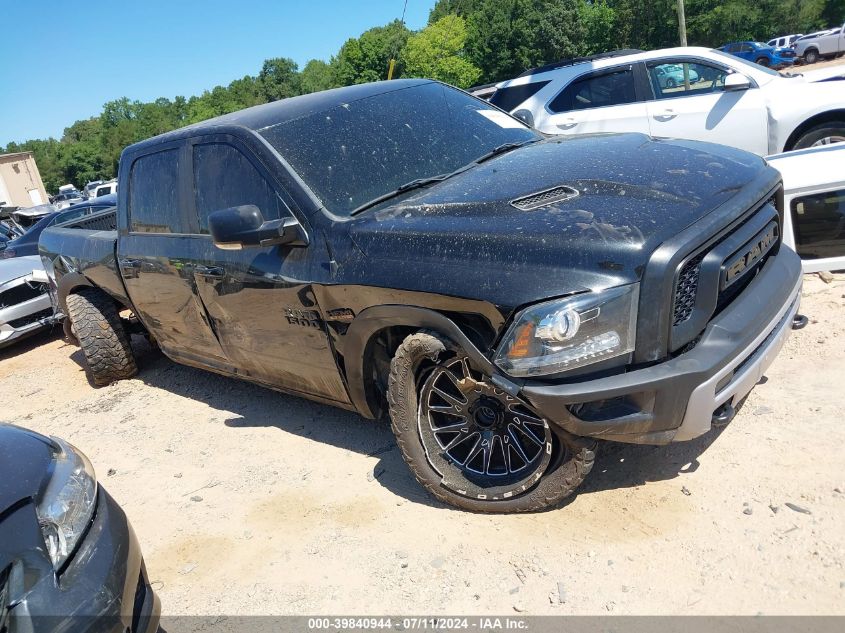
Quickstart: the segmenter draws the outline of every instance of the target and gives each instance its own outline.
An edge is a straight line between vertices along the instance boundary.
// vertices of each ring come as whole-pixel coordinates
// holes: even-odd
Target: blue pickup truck
[[[763,66],[777,69],[793,65],[795,61],[795,51],[786,47],[776,48],[764,43],[751,41],[746,41],[742,42],[736,42],[727,44],[718,49],[722,51]]]

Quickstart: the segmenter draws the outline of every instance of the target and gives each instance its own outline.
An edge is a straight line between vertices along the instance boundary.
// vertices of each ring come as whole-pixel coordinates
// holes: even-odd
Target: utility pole
[[[684,0],[677,0],[677,11],[678,15],[680,46],[685,47],[687,46],[687,42],[685,18]]]

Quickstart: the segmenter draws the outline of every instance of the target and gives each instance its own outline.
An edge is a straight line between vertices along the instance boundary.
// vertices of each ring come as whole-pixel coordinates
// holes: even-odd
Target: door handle
[[[194,273],[199,276],[210,278],[223,278],[225,275],[225,271],[223,267],[198,265],[194,267]]]
[[[667,108],[655,114],[654,118],[661,121],[668,121],[673,119],[678,116],[675,111],[670,108]]]
[[[567,117],[563,119],[563,123],[557,125],[558,128],[564,130],[568,130],[578,125],[578,121],[573,117]]]

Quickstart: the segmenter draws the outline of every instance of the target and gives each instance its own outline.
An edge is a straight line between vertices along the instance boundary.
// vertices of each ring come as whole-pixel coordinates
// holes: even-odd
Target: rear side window
[[[130,174],[129,217],[131,231],[145,233],[179,233],[186,232],[181,224],[178,199],[179,161],[179,150],[173,149],[143,156],[134,161]]]
[[[815,259],[845,256],[845,188],[835,191],[805,196],[793,199],[791,206],[793,229],[797,253],[804,259]]]
[[[196,198],[196,204],[200,233],[209,234],[208,217],[210,213],[227,208],[244,205],[255,205],[260,209],[265,220],[278,219],[289,214],[275,191],[249,159],[241,152],[231,145],[222,143],[195,144],[193,151],[194,179]]]
[[[576,80],[555,97],[549,104],[549,109],[554,113],[575,110],[621,105],[636,102],[634,77],[632,68],[627,68],[612,72],[595,75]]]
[[[532,97],[544,87],[550,83],[550,81],[541,81],[515,86],[504,87],[496,90],[489,100],[489,102],[506,111],[511,111],[528,99]]]

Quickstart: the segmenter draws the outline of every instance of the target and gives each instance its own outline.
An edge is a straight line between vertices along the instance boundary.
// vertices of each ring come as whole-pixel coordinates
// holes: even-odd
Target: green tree
[[[272,58],[264,61],[263,65],[258,77],[263,95],[267,102],[295,96],[301,93],[297,64],[291,58]]]
[[[335,87],[333,72],[331,66],[323,60],[313,59],[307,62],[300,74],[301,89],[303,94],[321,91]]]
[[[583,1],[580,8],[582,22],[584,26],[584,39],[583,54],[588,55],[610,51],[620,47],[617,29],[617,15],[615,9],[604,0],[596,0],[591,2]]]
[[[482,81],[497,81],[513,77],[531,67],[565,58],[579,55],[583,49],[584,28],[581,21],[580,4],[577,0],[481,0],[477,8],[467,17],[468,31],[466,47],[470,60],[483,70]]]
[[[477,10],[482,0],[437,0],[429,14],[428,25],[433,24],[447,15],[456,15],[465,18]]]
[[[400,20],[396,20],[385,26],[372,28],[366,31],[358,38],[351,38],[344,43],[337,55],[332,61],[332,66],[335,83],[340,86],[371,82],[387,79],[389,60],[397,57],[397,67],[394,72],[394,77],[401,76],[403,65],[399,54],[404,47],[411,33]]]
[[[465,58],[464,49],[467,33],[465,19],[456,15],[447,15],[409,38],[402,55],[405,63],[405,76],[437,79],[462,88],[472,86],[481,74],[481,69]]]

